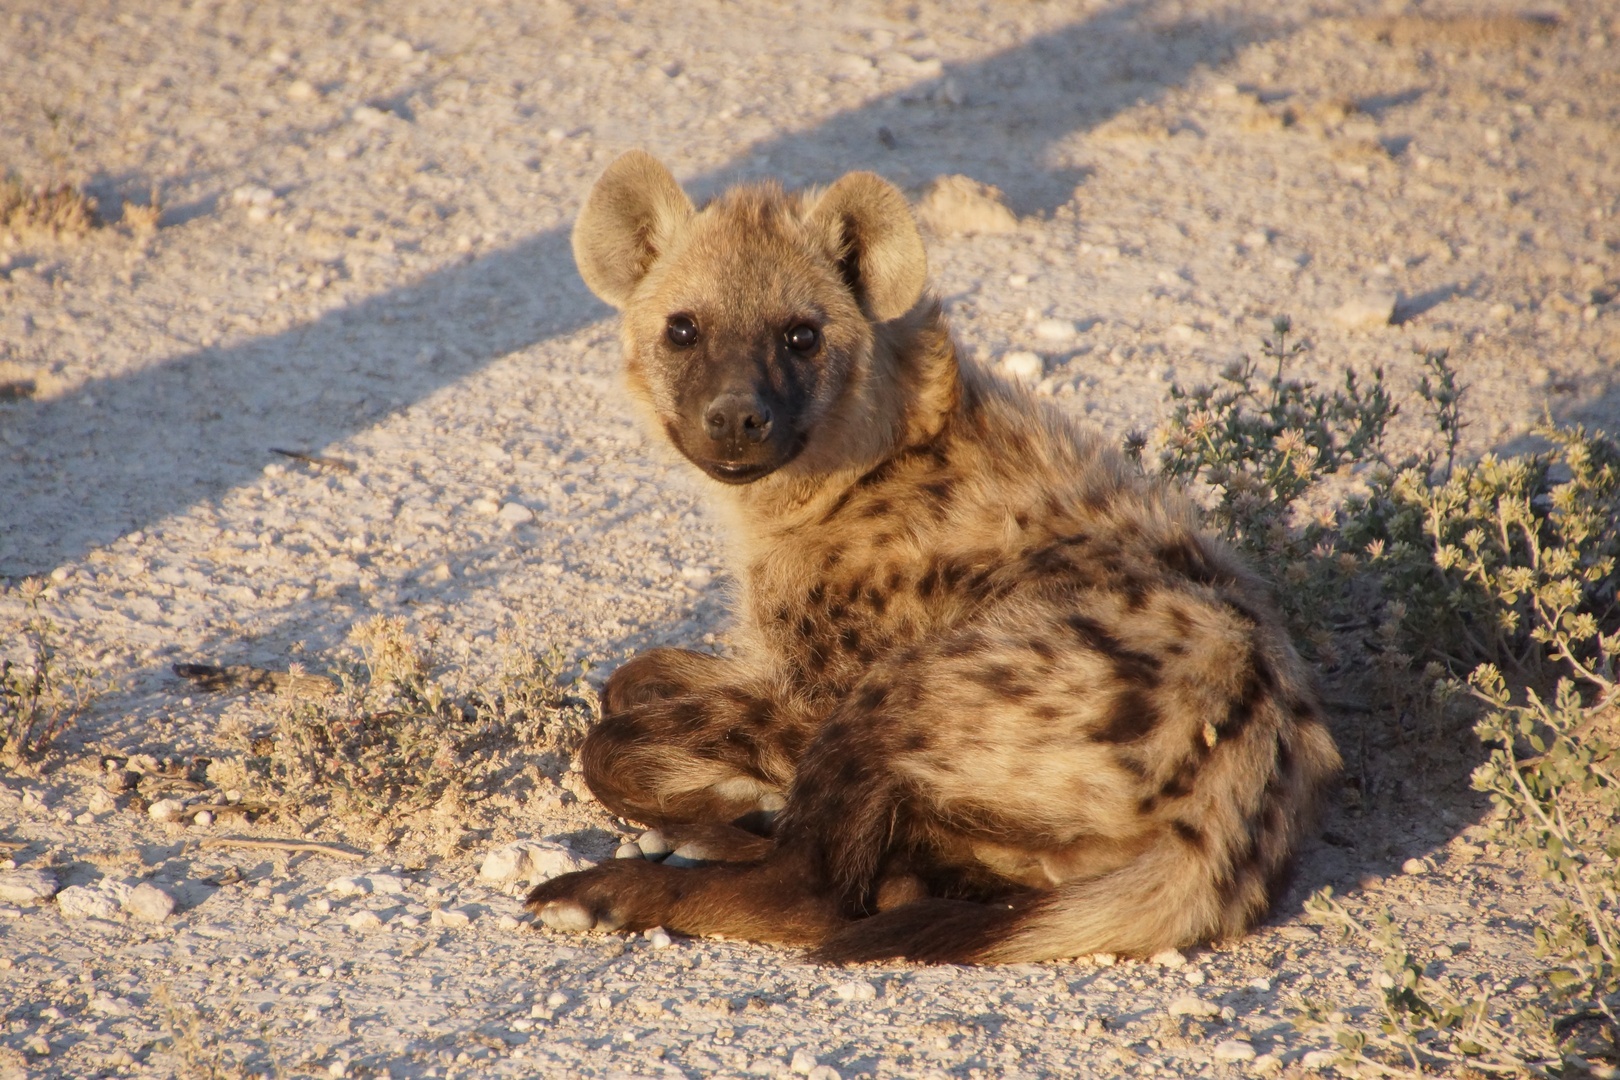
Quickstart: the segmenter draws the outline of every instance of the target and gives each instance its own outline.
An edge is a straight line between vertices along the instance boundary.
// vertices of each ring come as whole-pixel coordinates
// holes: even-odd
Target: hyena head
[[[871,173],[850,173],[824,191],[791,196],[774,184],[741,186],[697,210],[666,168],[644,152],[632,151],[617,159],[596,183],[573,231],[573,249],[582,277],[596,295],[622,311],[627,381],[676,448],[710,477],[736,486],[751,483],[797,461],[797,468],[826,469],[856,429],[879,418],[860,416],[872,395],[874,344],[881,325],[916,307],[926,280],[926,253],[905,199],[894,187]]]

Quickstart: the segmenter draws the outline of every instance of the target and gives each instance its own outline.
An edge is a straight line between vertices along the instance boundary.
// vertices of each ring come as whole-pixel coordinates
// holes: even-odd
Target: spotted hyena
[[[574,252],[586,284],[622,312],[627,383],[649,421],[705,476],[733,534],[738,595],[735,658],[658,648],[625,663],[605,684],[602,719],[583,744],[584,778],[605,806],[705,855],[697,866],[622,859],[542,884],[528,898],[544,923],[558,930],[665,928],[809,946],[823,960],[1019,961],[1105,952],[1139,955],[1241,933],[1263,915],[1339,756],[1321,720],[1310,679],[1255,574],[1205,531],[1185,497],[1138,476],[1100,436],[959,357],[937,301],[926,294],[925,250],[903,195],[872,173],[851,173],[825,190],[789,195],[773,184],[739,186],[698,210],[660,163],[638,151],[619,158],[596,184],[574,230]]]

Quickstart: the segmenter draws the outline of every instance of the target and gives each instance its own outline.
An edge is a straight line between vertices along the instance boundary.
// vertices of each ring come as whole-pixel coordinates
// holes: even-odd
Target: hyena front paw
[[[668,905],[669,893],[657,863],[623,860],[564,875],[536,886],[527,897],[526,905],[548,927],[559,932],[580,933],[596,930],[611,932],[621,930],[635,931],[662,924],[661,913]]]

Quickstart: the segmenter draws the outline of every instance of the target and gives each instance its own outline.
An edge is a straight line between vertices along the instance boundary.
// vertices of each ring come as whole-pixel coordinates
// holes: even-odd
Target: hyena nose
[[[711,439],[718,442],[732,441],[763,442],[769,434],[772,418],[769,408],[755,396],[736,392],[727,392],[718,397],[706,408],[704,416],[706,430]]]

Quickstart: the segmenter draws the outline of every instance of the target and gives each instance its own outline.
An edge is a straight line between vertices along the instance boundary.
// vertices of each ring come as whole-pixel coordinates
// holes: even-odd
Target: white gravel
[[[166,0],[108,10],[17,0],[0,15],[0,164],[30,183],[72,179],[96,194],[110,225],[75,243],[0,237],[0,580],[42,575],[65,653],[111,682],[51,772],[0,776],[0,837],[17,846],[3,875],[49,873],[62,891],[0,892],[0,1074],[169,1076],[182,1068],[162,1033],[196,1008],[211,1052],[256,1074],[379,1076],[901,1076],[1236,1075],[1321,1066],[1329,1052],[1290,1024],[1301,995],[1365,1016],[1376,1007],[1379,957],[1300,923],[1300,900],[1328,883],[1362,913],[1391,907],[1416,948],[1510,1004],[1534,992],[1527,913],[1552,901],[1529,868],[1487,842],[1471,795],[1389,779],[1411,812],[1385,828],[1336,806],[1272,921],[1240,943],[1188,952],[1184,968],[1104,958],[1000,969],[817,969],[790,951],[713,940],[550,936],[521,913],[523,885],[637,842],[637,830],[582,801],[576,773],[439,814],[439,847],[354,836],[318,811],[245,826],[218,785],[178,782],[173,816],[133,810],[129,788],[106,782],[229,752],[231,730],[263,730],[263,700],[199,692],[170,673],[175,660],[326,668],[361,618],[402,614],[472,680],[489,676],[498,631],[556,644],[600,676],[630,653],[658,644],[724,649],[727,578],[719,534],[681,468],[640,431],[618,388],[615,328],[573,273],[565,231],[593,177],[621,149],[649,147],[701,194],[738,179],[777,175],[796,185],[870,167],[973,218],[932,237],[933,276],[968,355],[1006,366],[1115,435],[1160,421],[1170,386],[1211,380],[1286,311],[1314,345],[1299,374],[1336,383],[1345,364],[1382,367],[1401,391],[1417,381],[1415,347],[1447,347],[1470,389],[1466,452],[1518,451],[1541,415],[1615,425],[1620,344],[1620,24],[1603,0],[1570,0],[1552,32],[1489,48],[1447,38],[1390,46],[1357,19],[1385,14],[1377,0],[1249,5],[1185,2],[594,4],[534,2],[199,6]],[[204,845],[244,837],[348,844],[363,864],[312,853]],[[123,910],[148,885],[176,905],[159,923]],[[1438,437],[1409,412],[1395,438],[1417,448]],[[154,188],[165,210],[155,233],[135,221]],[[315,468],[272,447],[338,460],[348,468]],[[25,616],[12,591],[0,598],[0,626]],[[1171,1015],[1199,972],[1198,1011]]]

